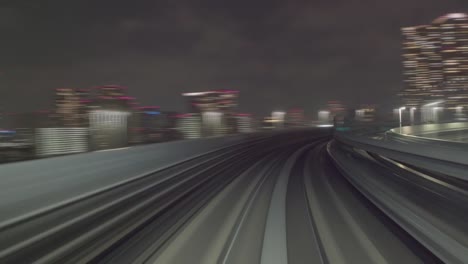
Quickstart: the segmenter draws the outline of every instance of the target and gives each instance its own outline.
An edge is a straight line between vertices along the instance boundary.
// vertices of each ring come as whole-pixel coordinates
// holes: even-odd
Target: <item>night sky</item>
[[[0,111],[27,111],[52,108],[53,88],[65,87],[82,88],[103,84],[118,84],[129,87],[129,93],[145,105],[158,105],[167,110],[185,111],[185,101],[180,97],[181,92],[215,89],[236,89],[241,91],[240,111],[266,114],[274,109],[286,109],[290,107],[303,107],[311,117],[326,100],[339,99],[349,104],[364,103],[389,103],[402,85],[400,43],[400,27],[429,23],[437,17],[449,12],[468,12],[468,0],[294,0],[259,0],[208,1],[106,0],[11,0],[0,3],[0,92]]]

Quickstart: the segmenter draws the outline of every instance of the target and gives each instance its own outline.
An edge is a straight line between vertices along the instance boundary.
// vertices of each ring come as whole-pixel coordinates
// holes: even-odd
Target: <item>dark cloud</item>
[[[350,104],[375,102],[387,103],[401,86],[400,43],[400,27],[428,23],[438,16],[448,12],[468,11],[467,0],[418,0],[406,1],[344,0],[236,1],[155,1],[91,0],[63,1],[55,0],[37,1],[17,0],[0,6],[0,30],[2,37],[0,44],[0,85],[2,92],[0,107],[12,111],[30,110],[50,107],[53,87],[85,87],[108,83],[117,83],[128,86],[131,94],[138,97],[145,104],[158,104],[167,109],[184,110],[184,101],[180,96],[180,92],[222,88],[240,89],[241,93],[241,110],[264,114],[274,108],[303,107],[311,114],[327,100],[340,99]]]
[[[12,30],[16,30],[22,27],[22,26],[24,22],[24,18],[21,12],[18,10],[14,8],[4,7],[5,8],[0,8],[0,30],[7,31]]]

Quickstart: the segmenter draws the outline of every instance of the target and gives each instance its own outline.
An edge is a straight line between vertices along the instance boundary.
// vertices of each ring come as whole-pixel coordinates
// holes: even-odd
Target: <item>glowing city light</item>
[[[434,102],[423,105],[423,107],[427,107],[436,105],[445,102],[443,101],[437,101],[439,102]]]

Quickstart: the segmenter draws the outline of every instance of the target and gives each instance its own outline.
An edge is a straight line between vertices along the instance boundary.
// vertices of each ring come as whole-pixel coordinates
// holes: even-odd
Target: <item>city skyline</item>
[[[398,2],[361,5],[349,3],[308,3],[304,1],[274,2],[259,1],[253,4],[241,0],[223,7],[210,2],[202,7],[189,1],[180,1],[176,4],[140,1],[129,8],[120,1],[94,3],[49,1],[47,5],[31,3],[12,3],[1,6],[2,18],[0,25],[5,34],[5,41],[1,42],[0,83],[4,95],[0,99],[0,106],[6,111],[43,109],[52,103],[46,91],[58,87],[89,87],[97,84],[116,83],[131,87],[133,96],[144,99],[143,104],[159,103],[162,108],[183,111],[184,105],[177,96],[182,92],[223,88],[239,90],[243,95],[239,102],[244,111],[262,115],[268,114],[274,108],[303,107],[307,113],[313,113],[321,107],[319,103],[332,99],[345,100],[347,104],[374,103],[385,103],[402,87],[400,52],[400,27],[424,23],[434,17],[447,13],[464,11],[467,6],[460,1],[429,2],[420,0],[409,3]],[[264,101],[271,103],[267,110]]]
[[[148,101],[143,99],[131,96],[131,91],[128,87],[114,84],[110,85],[93,86],[90,88],[70,88],[72,87],[49,89],[48,92],[50,100],[48,107],[40,109],[33,109],[30,111],[0,111],[0,114],[14,115],[18,114],[39,113],[44,113],[53,114],[56,116],[61,116],[60,112],[64,112],[64,108],[59,102],[58,94],[69,93],[68,97],[77,102],[85,103],[85,105],[93,105],[98,101],[105,98],[99,94],[101,93],[100,89],[108,87],[121,89],[126,91],[116,98],[131,102],[131,107],[127,110],[134,111],[146,107],[157,107],[158,109],[163,108],[158,104],[151,103],[147,104],[143,104],[142,101]],[[185,93],[177,94],[179,101],[183,102],[184,106],[180,111],[174,111],[174,109],[168,108],[170,109],[164,108],[165,111],[170,111],[177,112],[182,114],[187,113],[193,113],[193,106],[187,105],[186,100],[182,97],[190,97],[195,95],[223,93],[234,93],[239,94],[240,92],[236,90],[222,89],[213,89],[211,90],[197,91]],[[276,111],[282,111],[286,112],[292,110],[299,109],[304,112],[303,106],[293,105],[292,107],[284,108],[268,108],[265,115],[244,111],[241,106],[237,105],[235,107],[235,112],[242,114],[247,114],[261,118],[265,116],[269,116]],[[335,98],[330,98],[321,103],[316,107],[321,110],[326,109],[330,103],[336,101]],[[361,103],[353,105],[347,104],[341,101],[336,102],[343,103],[347,107],[354,108],[364,104]],[[305,114],[311,119],[314,119],[316,112],[309,112]],[[242,98],[242,96],[237,97]]]

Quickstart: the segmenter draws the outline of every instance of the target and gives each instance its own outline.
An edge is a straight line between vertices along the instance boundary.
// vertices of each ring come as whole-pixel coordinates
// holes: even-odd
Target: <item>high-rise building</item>
[[[126,111],[111,110],[97,109],[95,110],[91,110],[89,114],[90,130],[90,144],[93,150],[98,150],[125,147],[128,143],[128,118],[130,113]]]
[[[60,88],[56,89],[55,100],[56,118],[57,116],[58,126],[65,127],[78,127],[81,125],[80,114],[80,99],[78,95],[73,88]]]
[[[177,116],[178,119],[177,124],[177,128],[185,139],[194,139],[202,137],[202,123],[201,116],[198,114],[182,114]]]
[[[317,114],[317,119],[320,125],[321,124],[329,124],[333,121],[331,117],[330,111],[326,110],[319,110]]]
[[[84,120],[81,114],[82,109],[82,105],[80,101],[80,96],[74,88],[59,88],[55,90],[55,109],[52,111],[37,111],[34,115],[35,123],[31,122],[31,128],[34,128],[34,136],[36,155],[39,157],[68,154],[86,151],[88,146],[87,137],[88,131],[84,124]]]
[[[238,113],[240,114],[236,114],[237,124],[237,132],[240,133],[250,133],[254,132],[254,126],[253,121],[254,121],[251,114],[243,113]]]
[[[128,145],[129,140],[128,133],[128,119],[131,113],[132,108],[131,108],[135,98],[127,96],[126,88],[124,87],[113,85],[106,85],[104,86],[96,87],[96,99],[92,102],[89,114],[90,140],[92,149],[104,149],[124,147]]]
[[[76,89],[75,92],[78,97],[79,101],[78,117],[80,121],[80,127],[89,127],[89,118],[88,114],[91,108],[92,104],[91,94],[91,90],[89,89]]]
[[[233,113],[237,105],[238,96],[240,92],[232,90],[214,90],[210,91],[187,93],[181,94],[189,99],[189,112],[192,113],[213,112]]]
[[[133,110],[129,119],[131,143],[149,143],[154,142],[161,141],[163,136],[162,133],[163,124],[164,120],[159,107],[157,106],[144,106],[140,107],[137,107]]]
[[[376,113],[377,113],[375,105],[362,105],[357,109],[355,111],[355,120],[359,122],[374,122],[376,119]]]
[[[289,110],[286,114],[286,123],[288,127],[301,127],[305,126],[305,117],[303,109],[302,109],[297,108]]]
[[[335,100],[333,101],[328,101],[327,104],[327,108],[330,113],[330,117],[332,121],[336,116],[345,116],[347,111],[346,107],[341,101]]]
[[[440,51],[443,63],[443,73],[444,77],[443,88],[446,94],[445,99],[445,106],[451,109],[455,109],[458,107],[468,107],[468,15],[461,13],[455,13],[446,15],[434,20],[433,25],[438,28],[440,36]]]
[[[460,109],[460,107],[468,107],[468,15],[457,13],[443,16],[436,19],[429,25],[402,28],[403,42],[403,57],[404,89],[399,93],[405,106],[410,107],[421,107],[428,103],[441,101],[445,101],[446,108],[453,109]]]
[[[55,122],[57,126],[62,127],[88,127],[88,113],[90,102],[91,102],[89,90],[85,89],[60,88],[56,89],[55,100]]]
[[[187,93],[181,94],[187,98],[188,98],[189,106],[189,113],[193,114],[197,114],[201,116],[200,123],[201,121],[202,136],[218,136],[228,134],[235,133],[236,129],[236,122],[235,111],[239,94],[238,91],[230,90],[215,90],[210,91]]]
[[[437,81],[433,84],[431,77],[431,70],[429,58],[435,59],[429,51],[431,50],[428,36],[429,32],[429,26],[422,25],[420,26],[402,28],[403,40],[403,60],[405,89],[400,93],[406,106],[417,106],[421,105],[423,101],[428,100],[433,93],[432,89],[436,87]],[[441,67],[437,68],[441,73]],[[440,59],[437,63],[441,63]],[[437,73],[438,77],[441,74]]]
[[[126,87],[119,86],[115,85],[105,85],[103,86],[96,87],[96,99],[93,105],[103,109],[108,110],[129,111],[133,101],[136,99],[127,95]]]
[[[39,111],[34,114],[35,123],[29,127],[34,128],[34,136],[36,155],[40,157],[69,154],[74,153],[84,152],[88,150],[88,119],[87,112],[88,102],[84,101],[88,93],[84,90],[78,90],[70,88],[60,88],[55,90],[55,111]]]
[[[285,119],[286,113],[283,111],[273,111],[271,114],[271,119],[274,128],[277,129],[281,129],[285,127]],[[268,124],[268,120],[263,120],[266,121]]]
[[[206,137],[215,136],[220,136],[225,135],[229,133],[229,128],[233,129],[231,125],[230,127],[227,122],[231,118],[235,118],[230,116],[229,116],[222,112],[216,112],[202,112],[201,115],[202,131],[202,135]]]

